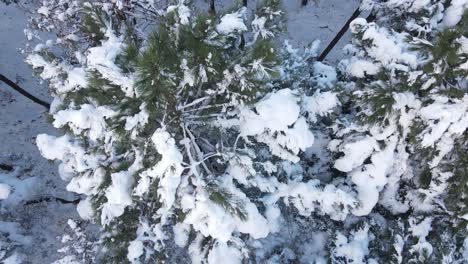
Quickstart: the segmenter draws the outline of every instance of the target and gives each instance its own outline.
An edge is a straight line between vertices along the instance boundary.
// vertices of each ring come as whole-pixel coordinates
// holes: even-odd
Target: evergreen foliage
[[[85,42],[68,40],[61,43],[68,57],[48,48],[30,54],[27,60],[50,84],[54,100],[51,110],[53,125],[64,130],[65,136],[38,135],[37,144],[45,158],[61,161],[60,175],[69,182],[68,190],[84,195],[77,209],[81,216],[102,226],[102,261],[113,263],[188,262],[211,263],[464,263],[468,255],[467,223],[468,171],[467,141],[468,113],[468,4],[462,1],[389,1],[365,0],[361,7],[377,14],[375,23],[359,18],[351,23],[352,43],[345,48],[350,56],[335,67],[316,61],[318,41],[303,49],[296,49],[286,40],[281,47],[276,38],[283,28],[284,14],[279,0],[264,0],[254,7],[241,3],[222,13],[218,10],[199,14],[184,1],[177,1],[168,7],[158,8],[148,1],[109,4],[98,1],[70,7],[84,10],[84,16],[69,17],[66,24],[81,25],[76,32]],[[45,29],[57,22],[42,22]]]

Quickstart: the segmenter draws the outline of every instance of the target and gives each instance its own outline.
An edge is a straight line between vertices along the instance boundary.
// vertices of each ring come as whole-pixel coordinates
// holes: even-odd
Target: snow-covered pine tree
[[[84,196],[77,209],[84,219],[92,219],[103,226],[104,261],[115,262],[191,261],[195,263],[240,263],[244,261],[277,263],[306,262],[369,263],[408,263],[429,262],[462,263],[467,258],[466,217],[467,36],[466,1],[388,1],[366,0],[361,6],[376,14],[376,24],[358,18],[352,23],[353,43],[345,49],[354,56],[340,65],[341,73],[315,60],[318,43],[300,52],[286,42],[280,50],[271,40],[280,29],[282,14],[278,0],[259,1],[259,7],[239,5],[231,10],[199,14],[182,0],[167,8],[150,1],[95,1],[91,4],[78,1],[46,0],[39,10],[41,17],[34,20],[37,29],[59,32],[59,41],[38,45],[27,59],[50,84],[54,98],[50,116],[55,126],[66,131],[63,137],[40,135],[37,141],[44,157],[61,161],[60,175],[69,182],[68,189]]]
[[[83,219],[94,219],[104,227],[103,244],[107,250],[106,258],[109,262],[175,260],[188,254],[194,262],[218,263],[222,260],[238,264],[262,244],[254,241],[277,231],[283,218],[280,208],[283,199],[302,215],[308,216],[316,210],[341,221],[356,203],[345,191],[333,185],[321,186],[319,181],[304,177],[296,177],[303,151],[312,145],[314,137],[308,126],[320,116],[326,115],[337,103],[336,93],[307,93],[299,80],[290,87],[291,79],[286,77],[299,66],[307,66],[306,56],[294,55],[290,46],[282,67],[275,46],[268,40],[279,30],[282,14],[277,0],[260,1],[254,10],[239,7],[223,14],[202,14],[194,16],[190,8],[182,1],[154,13],[157,17],[150,33],[143,32],[137,23],[127,18],[116,8],[103,4],[77,6],[75,10],[86,10],[86,15],[78,20],[84,24],[62,45],[68,57],[54,53],[54,44],[40,46],[26,59],[50,83],[54,97],[51,113],[54,126],[65,131],[65,136],[38,135],[37,143],[45,158],[61,161],[59,174],[70,183],[67,188],[86,197],[77,207]],[[329,67],[317,63],[317,75],[331,83],[335,77]],[[90,46],[78,45],[81,38]],[[245,35],[245,45],[239,45]],[[247,19],[247,12],[254,13]]]
[[[467,19],[466,2],[454,1],[450,3],[443,1],[391,1],[396,11],[385,17],[381,9],[386,11],[390,2],[372,3],[378,19],[376,23],[360,18],[352,22],[351,29],[354,34],[353,44],[346,48],[354,57],[342,63],[341,67],[353,81],[342,87],[344,111],[340,122],[334,125],[335,137],[328,146],[339,155],[334,164],[334,168],[345,174],[358,193],[359,206],[353,211],[353,215],[364,216],[374,212],[383,217],[385,223],[372,216],[369,233],[377,237],[368,246],[368,254],[384,262],[404,263],[423,262],[462,263],[465,257],[463,251],[466,234],[466,160],[468,115],[467,74]],[[420,20],[426,25],[417,28],[412,18],[428,17]],[[380,239],[394,242],[393,246],[388,243],[378,243]],[[392,232],[382,232],[383,224]]]
[[[146,36],[125,20],[117,17],[118,13],[100,11],[92,5],[85,6],[88,13],[83,19],[84,25],[79,33],[93,45],[75,56],[72,63],[62,61],[49,50],[43,50],[27,58],[34,68],[42,68],[42,77],[50,79],[55,97],[52,113],[54,127],[65,129],[67,135],[60,137],[38,135],[37,143],[45,157],[63,161],[60,167],[61,177],[71,181],[67,189],[88,196],[77,206],[82,218],[97,218],[106,231],[102,241],[110,250],[111,262],[159,259],[167,258],[171,253],[165,243],[182,245],[184,239],[203,243],[202,251],[213,248],[215,242],[227,245],[236,226],[255,223],[258,212],[253,204],[222,186],[222,177],[230,160],[234,138],[231,132],[213,124],[217,119],[234,115],[233,111],[242,106],[248,106],[268,90],[267,82],[276,75],[278,60],[275,49],[267,39],[272,36],[281,15],[277,1],[264,1],[256,10],[258,15],[247,28],[245,18],[247,10],[242,7],[220,16],[206,14],[193,17],[189,8],[181,1],[163,11],[154,30]],[[238,48],[241,34],[248,31],[254,36],[242,50]],[[230,221],[232,227],[217,232],[215,225]],[[257,232],[248,228],[237,227],[242,233]],[[209,232],[216,232],[222,241]],[[189,228],[189,222],[193,221],[194,228]],[[223,221],[215,217],[229,218]],[[241,247],[240,243],[231,247]]]

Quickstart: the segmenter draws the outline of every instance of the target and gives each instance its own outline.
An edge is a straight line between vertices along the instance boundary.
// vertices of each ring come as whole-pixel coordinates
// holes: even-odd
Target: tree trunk
[[[209,12],[213,15],[216,15],[215,2],[215,0],[210,0],[210,8]]]

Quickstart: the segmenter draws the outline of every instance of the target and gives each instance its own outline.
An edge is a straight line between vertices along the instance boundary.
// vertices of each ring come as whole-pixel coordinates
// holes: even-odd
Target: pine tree
[[[217,258],[218,251],[230,250],[242,259],[241,249],[245,247],[233,231],[248,234],[254,238],[264,237],[269,233],[264,217],[259,212],[253,200],[258,194],[249,198],[249,185],[239,177],[236,181],[247,186],[240,189],[233,183],[233,177],[246,176],[242,170],[257,172],[253,164],[253,146],[263,143],[269,145],[272,154],[295,161],[300,150],[304,150],[303,142],[287,142],[291,140],[284,136],[277,142],[280,129],[293,136],[297,133],[310,133],[304,119],[293,119],[280,127],[265,123],[266,129],[252,122],[261,122],[264,115],[269,115],[259,106],[271,107],[270,101],[257,101],[272,88],[272,81],[279,77],[277,67],[280,61],[273,45],[268,39],[279,29],[278,24],[281,18],[278,1],[270,0],[257,7],[256,14],[248,28],[244,17],[247,9],[240,7],[222,15],[202,14],[193,19],[188,6],[181,2],[167,8],[155,30],[146,38],[140,36],[132,26],[112,12],[104,13],[93,7],[88,7],[81,32],[92,46],[74,58],[79,64],[62,61],[49,50],[28,56],[28,62],[42,71],[42,77],[51,81],[55,100],[51,113],[55,127],[64,129],[66,135],[59,137],[38,135],[37,143],[45,158],[61,160],[60,170],[63,178],[70,181],[68,190],[86,195],[86,199],[80,202],[78,210],[83,218],[95,218],[104,228],[103,243],[109,250],[110,262],[161,260],[174,257],[169,250],[170,245],[190,245],[189,251],[193,258]],[[288,88],[269,95],[275,104],[282,94],[290,98],[290,104],[286,106],[298,109],[296,95]],[[251,38],[239,49],[243,34],[250,30]],[[259,230],[249,227],[258,224],[265,227]],[[256,101],[257,113],[250,110]]]
[[[464,185],[464,177],[457,167],[463,166],[464,156],[459,150],[466,149],[467,113],[466,29],[467,11],[453,27],[447,27],[437,30],[426,25],[427,32],[423,35],[407,25],[412,20],[403,20],[406,26],[400,26],[389,17],[375,23],[357,19],[350,25],[355,38],[347,50],[356,55],[341,66],[349,75],[352,81],[345,86],[343,93],[352,94],[344,104],[347,108],[341,123],[334,126],[336,139],[332,143],[332,150],[343,154],[333,163],[336,169],[347,174],[347,179],[356,185],[360,205],[352,214],[367,215],[375,209],[389,219],[391,215],[402,217],[397,220],[407,226],[399,236],[405,246],[395,259],[400,259],[398,263],[412,263],[462,260],[461,252],[466,231],[464,227],[454,227],[459,225],[466,226],[460,207],[464,208],[465,194],[459,188]],[[428,10],[440,10],[443,0],[416,10],[413,4],[409,11],[392,13],[398,18],[421,17]],[[406,239],[415,224],[416,219],[429,222],[424,226],[429,230],[423,236],[417,231],[412,232],[414,238]],[[389,255],[375,247],[378,256]],[[444,234],[444,246],[436,234]],[[392,31],[381,25],[392,25]]]
[[[318,41],[303,49],[297,49],[285,41],[281,47],[276,38],[284,26],[280,0],[261,0],[256,7],[244,1],[224,12],[211,8],[205,13],[199,13],[184,1],[177,1],[167,8],[157,7],[150,1],[95,1],[91,4],[73,1],[66,7],[56,0],[44,1],[44,8],[55,11],[34,20],[38,29],[59,31],[61,43],[36,47],[27,60],[50,85],[54,100],[50,114],[54,126],[63,130],[65,136],[38,135],[37,142],[44,157],[60,161],[60,176],[70,182],[66,189],[84,195],[77,208],[81,216],[102,226],[103,261],[114,263],[180,262],[207,263],[231,262],[306,263],[312,261],[346,263],[463,263],[468,245],[466,235],[467,97],[467,23],[466,4],[462,1],[363,1],[362,8],[373,11],[375,23],[359,18],[352,22],[353,43],[345,49],[352,56],[335,67],[316,61]],[[86,10],[75,16],[69,15],[78,10]]]

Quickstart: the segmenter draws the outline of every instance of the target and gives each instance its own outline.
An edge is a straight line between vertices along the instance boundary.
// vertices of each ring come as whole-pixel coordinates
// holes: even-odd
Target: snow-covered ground
[[[80,221],[73,203],[63,203],[55,201],[56,197],[67,200],[75,200],[78,196],[66,191],[65,184],[58,175],[57,166],[41,157],[35,145],[35,136],[40,133],[59,134],[47,121],[47,114],[44,108],[28,100],[0,82],[0,164],[12,166],[13,170],[0,170],[0,184],[4,187],[11,188],[11,192],[6,200],[0,200],[0,262],[11,255],[10,261],[17,257],[18,263],[50,263],[70,254],[61,248],[78,242],[76,231],[70,230],[73,223],[68,220]],[[310,1],[308,6],[302,8],[300,0],[285,0],[288,20],[287,38],[291,38],[296,46],[304,46],[319,38],[322,42],[321,49],[325,47],[358,5],[358,0],[325,0]],[[14,4],[6,5],[0,1],[0,73],[12,79],[35,95],[45,100],[50,101],[46,85],[40,83],[24,60],[21,50],[27,43],[23,30],[26,26],[28,15],[24,6],[20,9]],[[335,62],[339,57],[340,51],[348,38],[345,37],[327,59]],[[62,233],[71,233],[71,238],[62,238]]]
[[[65,204],[54,201],[55,197],[70,200],[77,199],[74,194],[66,191],[65,184],[57,174],[57,165],[49,162],[41,157],[35,143],[35,136],[40,133],[58,134],[47,121],[47,111],[42,107],[30,101],[8,87],[4,83],[0,83],[0,164],[4,166],[4,170],[0,169],[0,184],[9,186],[10,192],[8,199],[0,200],[0,263],[7,263],[4,258],[10,256],[10,261],[17,257],[18,263],[50,263],[62,257],[65,253],[57,252],[67,244],[61,242],[63,233],[70,233],[71,229],[67,223],[69,219],[79,220],[74,204]],[[0,72],[43,100],[51,101],[46,85],[39,82],[28,65],[24,63],[21,48],[25,47],[27,41],[23,31],[27,22],[27,14],[14,4],[6,5],[0,2]],[[11,166],[13,170],[7,168]]]

